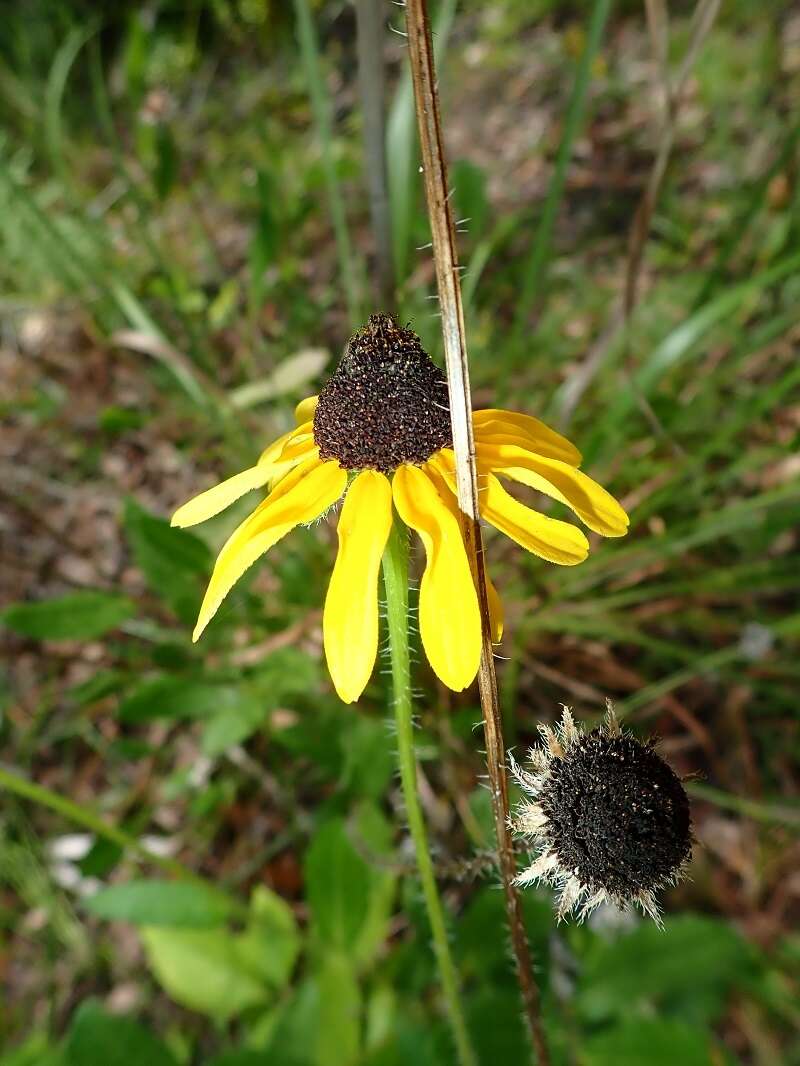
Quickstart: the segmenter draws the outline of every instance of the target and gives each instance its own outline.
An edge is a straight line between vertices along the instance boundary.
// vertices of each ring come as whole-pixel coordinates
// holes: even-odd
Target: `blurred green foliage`
[[[55,879],[52,838],[70,829],[7,795],[0,842],[0,963],[12,952],[21,915],[44,917],[29,927],[38,960],[0,1019],[0,1066],[436,1066],[452,1062],[421,902],[401,827],[384,680],[377,672],[358,710],[337,704],[322,666],[316,629],[333,547],[309,530],[273,551],[267,585],[248,573],[197,647],[188,638],[216,547],[245,512],[246,500],[198,534],[171,529],[164,516],[181,499],[146,490],[117,496],[120,542],[140,584],[39,591],[4,609],[0,621],[19,656],[41,649],[39,686],[27,714],[5,715],[14,693],[0,689],[4,762],[83,801],[152,851],[172,849],[184,876],[163,882],[134,866],[144,858],[92,828],[86,852]],[[738,800],[730,693],[745,689],[765,822],[755,865],[760,886],[782,878],[796,796],[775,806],[797,754],[797,486],[790,473],[798,436],[798,132],[788,105],[800,89],[797,68],[778,74],[777,56],[791,30],[791,4],[764,5],[728,4],[696,63],[683,149],[668,173],[646,254],[653,277],[627,332],[616,329],[574,410],[570,395],[592,343],[613,320],[627,230],[653,151],[652,131],[637,113],[624,44],[644,32],[639,4],[618,4],[590,74],[584,113],[564,162],[579,172],[553,200],[555,226],[535,270],[541,315],[519,303],[547,181],[531,199],[489,172],[479,108],[462,118],[452,174],[462,239],[473,383],[482,406],[509,404],[569,426],[594,474],[632,505],[633,533],[568,572],[489,544],[511,620],[501,675],[510,742],[525,743],[561,700],[581,699],[597,714],[610,693],[622,711],[670,730],[678,751],[698,722],[714,744],[692,750],[690,761]],[[0,42],[0,272],[10,333],[31,308],[71,322],[111,361],[125,357],[152,386],[152,407],[104,402],[93,426],[69,427],[70,399],[44,357],[41,381],[2,414],[79,443],[64,478],[67,491],[98,479],[105,449],[167,438],[197,478],[236,471],[291,422],[291,406],[322,380],[310,348],[338,352],[350,329],[329,204],[330,178],[345,207],[361,301],[368,303],[369,258],[354,77],[353,12],[344,2],[303,4],[316,31],[302,62],[292,5],[244,0],[102,4],[32,0],[4,16]],[[735,898],[706,855],[664,933],[637,923],[554,928],[549,901],[531,891],[524,898],[556,1063],[594,1066],[800,1062],[797,936],[778,922],[760,948],[743,933],[752,884]],[[489,840],[474,702],[448,705],[425,674],[418,742],[472,1036],[484,1065],[528,1061],[498,890],[480,863]],[[537,68],[516,106],[544,111],[546,135],[526,138],[525,153],[551,175],[588,25],[586,5],[551,1],[441,2],[436,13],[446,115],[458,115],[477,68],[526,73],[537,41]],[[438,321],[430,313],[426,243],[410,86],[394,44],[388,142],[400,311],[438,352]],[[67,684],[48,649],[100,641],[103,651],[91,675]],[[689,5],[676,5],[671,55],[681,56],[689,33]],[[332,128],[314,125],[308,77],[331,108]],[[127,984],[137,995],[109,1002]],[[722,176],[703,185],[704,165]],[[641,413],[644,396],[659,430]]]

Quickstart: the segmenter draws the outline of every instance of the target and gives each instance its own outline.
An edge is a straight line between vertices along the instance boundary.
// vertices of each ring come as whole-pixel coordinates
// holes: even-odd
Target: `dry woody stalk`
[[[483,565],[483,549],[478,517],[478,491],[466,341],[455,236],[439,110],[438,94],[426,0],[407,0],[406,13],[409,53],[418,123],[424,179],[441,312],[460,509],[467,552],[478,593],[482,622],[482,653],[478,680],[484,723],[487,758],[500,869],[516,969],[531,1037],[539,1063],[550,1063],[543,1030],[539,991],[533,975],[530,952],[524,928],[519,898],[514,884],[516,865],[509,823],[509,800],[504,765],[504,743],[493,656],[487,591]]]

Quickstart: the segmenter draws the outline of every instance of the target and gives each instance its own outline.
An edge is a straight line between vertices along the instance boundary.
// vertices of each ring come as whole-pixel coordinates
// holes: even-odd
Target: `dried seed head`
[[[342,467],[353,470],[370,468],[389,473],[403,463],[422,464],[441,448],[451,446],[452,437],[446,379],[443,373],[431,360],[413,331],[400,327],[391,315],[374,313],[363,328],[353,335],[335,372],[321,392],[314,418],[314,438],[323,459],[337,459]]]
[[[535,862],[518,879],[521,885],[542,879],[560,889],[559,918],[575,908],[582,918],[601,902],[609,901],[623,908],[635,902],[659,922],[656,892],[679,878],[691,852],[691,823],[688,799],[679,778],[651,746],[620,730],[610,706],[606,725],[585,735],[566,708],[557,735],[546,729],[544,745],[531,752],[532,774],[511,763],[518,779],[530,797],[518,810],[515,828],[533,839],[540,850]]]

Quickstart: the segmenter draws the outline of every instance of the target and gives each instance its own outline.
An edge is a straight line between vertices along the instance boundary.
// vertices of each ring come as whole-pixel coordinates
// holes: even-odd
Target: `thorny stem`
[[[415,850],[416,859],[431,930],[435,955],[460,1066],[478,1066],[469,1038],[459,995],[458,979],[448,941],[442,904],[437,888],[432,858],[418,793],[413,732],[408,629],[408,548],[407,531],[396,518],[383,558],[383,575],[385,588],[399,768],[408,824]]]
[[[482,623],[482,657],[478,676],[499,864],[517,976],[533,1046],[540,1066],[548,1066],[550,1061],[543,1029],[539,991],[532,970],[531,958],[515,884],[516,864],[509,822],[508,791],[504,765],[504,743],[494,664],[479,519],[478,492],[466,341],[457,254],[441,127],[437,87],[426,0],[407,0],[406,11],[410,64],[414,88],[422,161],[442,321],[462,530],[479,600]]]

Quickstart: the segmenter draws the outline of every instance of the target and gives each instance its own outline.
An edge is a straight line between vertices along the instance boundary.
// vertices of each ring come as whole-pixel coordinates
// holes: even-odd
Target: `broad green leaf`
[[[245,740],[265,724],[269,710],[281,697],[281,686],[277,683],[267,697],[263,686],[226,684],[203,680],[187,679],[172,674],[146,680],[121,702],[118,711],[119,720],[130,723],[138,723],[163,718],[185,719],[189,718],[206,720],[202,741],[203,752],[213,758]]]
[[[15,632],[21,635],[41,640],[88,640],[95,639],[114,629],[136,613],[135,604],[127,598],[119,595],[98,591],[84,591],[55,599],[29,603],[13,604],[0,614],[0,621]]]
[[[141,570],[153,592],[163,598],[181,620],[187,622],[193,621],[199,606],[202,587],[211,570],[211,554],[205,543],[189,531],[171,527],[166,520],[150,514],[130,498],[126,503],[124,513],[124,526],[137,565]]]
[[[394,745],[385,721],[355,716],[345,729],[341,730],[341,743],[344,761],[342,786],[356,796],[377,799],[383,795],[395,769]]]
[[[201,744],[204,753],[211,757],[216,757],[232,747],[241,743],[263,726],[266,720],[267,709],[264,704],[253,691],[244,688],[239,690],[237,699],[224,709],[210,718],[203,731]]]
[[[207,1066],[273,1066],[274,1058],[269,1052],[241,1049],[222,1053],[215,1057],[207,1063]]]
[[[242,939],[243,950],[251,958],[254,969],[262,974],[265,980],[279,989],[288,983],[300,950],[300,936],[292,909],[282,898],[261,884],[254,889],[250,902],[250,920],[245,934]]]
[[[242,946],[242,935],[232,934],[227,928],[205,929],[182,929],[162,927],[144,927],[141,932],[150,968],[167,993],[179,1004],[222,1021],[239,1014],[247,1008],[268,1003],[271,994],[262,974],[253,969],[251,945]]]
[[[81,707],[89,705],[119,691],[124,684],[127,676],[119,670],[109,669],[104,669],[99,671],[91,677],[70,689],[67,694],[70,701],[75,707]]]
[[[347,952],[363,926],[369,899],[370,874],[366,863],[356,851],[349,839],[343,821],[336,819],[326,823],[317,832],[307,853],[305,867],[307,894],[315,932],[319,940],[328,948],[338,948]]]
[[[70,1066],[154,1066],[177,1066],[176,1061],[166,1047],[146,1029],[132,1018],[108,1013],[95,1001],[89,1000],[81,1005],[74,1018],[66,1042],[66,1063]]]
[[[108,887],[85,901],[86,909],[104,919],[126,921],[139,925],[201,928],[222,925],[232,914],[233,902],[219,890],[194,883],[151,880],[140,880]]]
[[[587,1066],[674,1066],[711,1066],[716,1060],[712,1057],[709,1035],[701,1030],[690,1027],[680,1022],[657,1019],[628,1019],[612,1030],[588,1037],[583,1045],[582,1062]]]
[[[361,998],[359,986],[350,961],[345,955],[337,953],[327,953],[315,978],[319,991],[320,1016],[316,1039],[316,1066],[351,1066],[358,1061],[361,1038]]]
[[[393,853],[392,840],[393,835],[392,828],[377,806],[366,801],[357,810],[354,831],[366,850],[366,854],[375,856],[377,860],[368,866],[369,886],[368,902],[360,932],[349,953],[357,965],[364,966],[372,962],[386,940],[396,892],[396,878],[391,869]]]
[[[146,680],[119,704],[118,715],[121,721],[132,724],[163,718],[211,718],[235,707],[240,699],[240,692],[237,686],[220,684],[208,681],[189,680],[174,676],[163,676]]]
[[[0,1055],[0,1066],[65,1066],[65,1059],[61,1048],[50,1046],[49,1040],[45,1034],[38,1033],[25,1040],[24,1044],[5,1054]]]
[[[721,921],[689,915],[669,919],[664,933],[651,923],[643,923],[633,931],[610,942],[596,942],[580,978],[576,1001],[583,1016],[592,1020],[627,1014],[638,1006],[676,1015],[686,1022],[711,1022],[720,1015],[731,987],[752,971],[753,952],[733,928]]]

